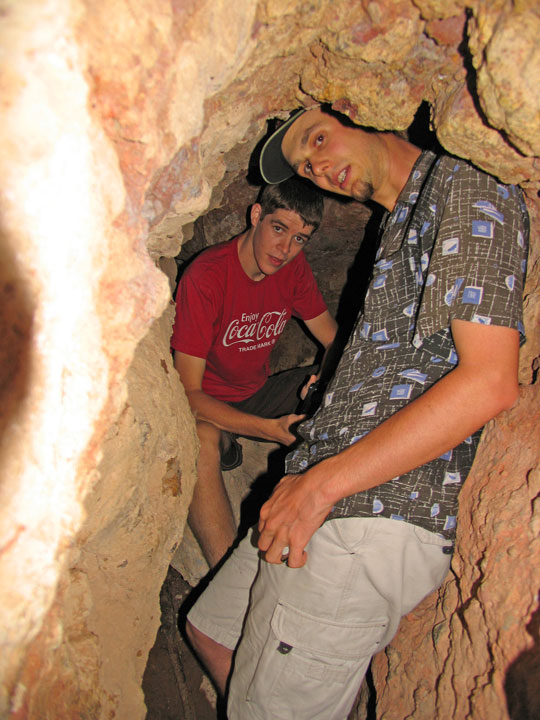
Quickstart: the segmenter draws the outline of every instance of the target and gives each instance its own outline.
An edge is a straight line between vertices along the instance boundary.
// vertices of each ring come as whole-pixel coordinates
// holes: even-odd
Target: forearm
[[[320,363],[319,370],[317,374],[317,379],[323,378],[327,383],[329,375],[331,374],[330,369],[333,362],[334,347],[334,343],[327,346],[324,352],[322,359]]]
[[[306,555],[304,548],[312,535],[325,519],[334,504],[343,498],[386,482],[432,460],[458,444],[500,411],[513,403],[518,385],[510,383],[508,390],[503,382],[496,391],[488,375],[479,383],[477,376],[456,369],[414,401],[393,415],[353,445],[316,465],[299,475],[288,475],[283,478],[261,510],[259,524],[260,537],[259,544],[269,562],[279,563],[284,546],[289,548],[289,567],[300,567],[305,563]]]
[[[240,435],[259,438],[267,440],[275,440],[275,421],[244,412],[210,396],[200,390],[195,390],[187,393],[191,408],[197,420],[210,422],[220,429]]]
[[[479,376],[474,370],[458,367],[422,395],[389,418],[353,445],[334,456],[323,461],[309,471],[318,490],[321,504],[330,506],[342,498],[384,483],[438,457],[456,446],[504,409],[512,405],[516,398],[517,384],[506,386],[488,373]]]
[[[326,311],[316,318],[306,322],[307,327],[310,331],[325,349],[318,374],[317,379],[322,377],[327,381],[336,363],[335,352],[336,354],[335,341],[338,327],[333,317]]]

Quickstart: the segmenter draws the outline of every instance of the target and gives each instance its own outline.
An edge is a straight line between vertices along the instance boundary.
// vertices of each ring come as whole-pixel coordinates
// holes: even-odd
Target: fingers
[[[309,537],[295,537],[299,534],[294,531],[290,525],[286,524],[280,524],[277,528],[273,526],[269,527],[266,520],[270,510],[262,508],[258,526],[260,532],[258,543],[258,547],[264,554],[264,559],[271,564],[278,564],[286,562],[289,567],[294,568],[302,567],[305,563],[307,559],[307,554],[304,549]]]
[[[305,565],[307,558],[307,554],[304,549],[300,546],[293,546],[289,548],[287,559],[287,565],[291,568],[299,568]]]
[[[291,414],[287,416],[286,417],[287,428],[297,423],[306,418],[306,414]]]
[[[305,543],[296,543],[290,538],[286,540],[288,533],[281,533],[275,536],[270,533],[263,530],[260,536],[258,545],[260,550],[264,553],[264,558],[268,563],[275,564],[285,563],[292,568],[298,568],[303,566],[307,559],[307,554],[304,549]]]
[[[281,562],[284,555],[288,555],[288,528],[282,527],[276,535],[264,528],[259,536],[258,546],[261,551],[264,552],[266,561],[270,563],[277,564]]]
[[[304,385],[300,391],[300,398],[303,400],[306,396],[310,386],[316,381],[317,381],[318,377],[318,376],[314,374],[309,377],[309,378]]]
[[[305,414],[298,415],[296,414],[288,414],[272,420],[271,422],[274,423],[271,438],[272,439],[282,444],[289,445],[296,441],[297,437],[291,432],[289,428],[302,420],[306,417]]]
[[[305,419],[306,415],[304,414],[296,415],[298,414],[291,414],[287,416],[284,416],[285,422],[284,433],[286,433],[282,440],[283,444],[288,446],[297,441],[298,437],[290,431],[290,427],[296,424]]]
[[[273,523],[268,521],[275,499],[273,495],[262,507],[260,511],[258,526],[259,532],[258,547],[265,555],[265,559],[269,562],[274,563],[278,563],[282,561],[283,551],[288,545],[289,527],[285,522]]]
[[[301,516],[301,511],[305,506],[305,498],[302,490],[303,476],[293,475],[285,475],[274,490],[272,495],[261,508],[259,518],[258,528],[260,533],[258,547],[262,551],[267,562],[277,564],[286,561],[289,567],[301,567],[305,564],[307,556],[304,549],[313,533],[310,522],[306,523]]]

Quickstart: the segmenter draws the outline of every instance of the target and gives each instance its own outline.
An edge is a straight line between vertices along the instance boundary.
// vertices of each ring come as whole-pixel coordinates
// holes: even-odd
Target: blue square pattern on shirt
[[[480,220],[473,220],[472,223],[472,236],[482,238],[488,239],[492,239],[494,235],[494,227],[492,222]]]
[[[378,331],[377,331],[372,334],[372,340],[375,342],[383,342],[388,340],[389,338],[386,328],[383,329]]]
[[[364,303],[364,311],[344,353],[345,358],[327,392],[335,392],[335,402],[323,406],[315,416],[309,439],[291,470],[295,471],[300,460],[309,458],[309,465],[331,455],[362,437],[453,369],[458,359],[451,337],[450,323],[455,315],[477,322],[507,324],[519,322],[518,290],[521,286],[520,268],[524,254],[519,248],[526,244],[526,230],[521,227],[520,208],[498,202],[502,193],[492,180],[462,162],[449,158],[435,159],[428,152],[420,158],[413,174],[418,176],[417,186],[409,180],[401,199],[402,204],[422,187],[416,208],[411,206],[406,220],[396,224],[396,214],[381,226],[382,234],[373,281]],[[455,534],[457,495],[471,465],[479,433],[431,461],[375,488],[344,498],[334,506],[328,518],[376,515],[402,519],[450,537]],[[310,442],[318,444],[316,458],[308,454]],[[513,189],[501,188],[506,195],[514,193]],[[504,212],[504,227],[499,224]],[[497,243],[489,242],[497,234]]]
[[[456,255],[459,251],[459,238],[452,238],[443,241],[442,246],[442,255],[445,256]]]
[[[480,200],[472,206],[477,209],[481,212],[485,214],[496,221],[501,225],[505,224],[504,223],[504,216],[502,212],[498,211],[496,207],[490,202],[486,200]]]
[[[462,296],[462,304],[473,304],[478,305],[482,302],[483,292],[483,287],[468,286],[464,288]]]
[[[399,385],[394,385],[391,389],[389,397],[392,399],[401,400],[410,398],[412,393],[412,386],[408,384],[397,384]]]

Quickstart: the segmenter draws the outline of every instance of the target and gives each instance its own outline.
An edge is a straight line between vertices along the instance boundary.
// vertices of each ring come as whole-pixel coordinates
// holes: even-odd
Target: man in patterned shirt
[[[517,400],[518,347],[523,339],[521,311],[528,236],[528,218],[521,192],[457,159],[422,151],[394,134],[369,132],[342,122],[337,116],[318,107],[297,113],[268,140],[261,154],[261,170],[267,182],[277,182],[295,172],[322,188],[363,202],[369,198],[386,208],[375,266],[363,309],[318,413],[299,427],[304,441],[288,458],[287,473],[260,512],[259,536],[245,539],[189,615],[188,633],[220,688],[224,689],[236,647],[228,704],[230,720],[247,718],[346,719],[372,655],[390,643],[401,618],[441,584],[448,570],[455,535],[458,493],[470,469],[482,426]],[[266,560],[258,563],[256,541]]]

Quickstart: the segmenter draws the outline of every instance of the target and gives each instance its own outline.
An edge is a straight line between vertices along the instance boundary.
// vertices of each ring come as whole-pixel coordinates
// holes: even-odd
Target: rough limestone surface
[[[264,135],[268,117],[284,117],[298,104],[328,101],[356,121],[383,130],[406,130],[425,103],[438,139],[446,150],[526,189],[534,223],[525,312],[528,340],[520,356],[521,398],[514,408],[489,424],[474,469],[461,497],[459,541],[452,580],[405,620],[396,640],[374,663],[378,718],[517,718],[538,716],[539,619],[538,576],[538,371],[540,366],[538,227],[539,190],[538,7],[527,0],[309,0],[139,0],[4,0],[0,17],[1,236],[0,429],[0,716],[20,719],[77,718],[137,720],[146,716],[140,681],[158,623],[160,587],[182,533],[194,483],[197,447],[193,421],[167,346],[172,318],[169,278],[159,269],[194,233],[194,221],[208,210],[222,206],[227,187],[247,172],[253,150]]]
[[[540,75],[540,48],[533,38],[537,38],[540,31],[540,8],[537,3],[517,2],[515,6],[498,1],[479,8],[471,27],[471,40],[470,45],[474,67],[477,71],[479,96],[483,111],[489,117],[491,125],[498,129],[503,129],[511,145],[526,155],[540,156],[540,145],[536,125],[540,116],[540,97],[537,91],[537,82]],[[519,84],[513,81],[517,75],[521,78]]]

